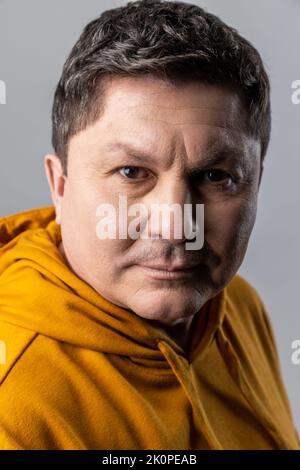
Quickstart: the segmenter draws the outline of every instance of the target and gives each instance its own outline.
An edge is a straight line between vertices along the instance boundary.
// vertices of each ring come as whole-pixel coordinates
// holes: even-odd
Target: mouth
[[[183,263],[177,264],[152,264],[138,265],[139,268],[143,270],[144,273],[154,279],[163,280],[175,280],[180,279],[191,278],[195,273],[202,266],[201,264],[193,265],[188,265]]]

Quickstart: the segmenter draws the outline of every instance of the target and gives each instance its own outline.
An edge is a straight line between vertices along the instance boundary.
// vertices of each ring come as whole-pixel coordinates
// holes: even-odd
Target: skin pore
[[[154,77],[114,77],[106,91],[104,112],[97,121],[75,135],[69,140],[68,159],[68,176],[64,176],[59,157],[49,154],[45,158],[45,167],[56,212],[56,222],[61,224],[62,242],[59,248],[71,270],[109,301],[130,311],[166,332],[184,348],[188,346],[195,317],[204,305],[227,285],[242,263],[256,216],[258,191],[262,172],[260,157],[260,143],[247,132],[247,111],[239,94],[225,86],[210,85],[193,81],[175,86]],[[118,213],[119,195],[127,196],[127,205],[142,203],[149,207],[152,203],[204,204],[204,246],[199,250],[185,250],[185,236],[179,239],[174,236],[174,226],[170,218],[170,237],[161,238],[161,226],[153,239],[98,239],[96,232],[96,209],[99,204],[106,203],[112,204]],[[157,272],[141,265],[166,264],[172,266],[182,262],[192,267],[187,274],[177,278],[157,278]]]

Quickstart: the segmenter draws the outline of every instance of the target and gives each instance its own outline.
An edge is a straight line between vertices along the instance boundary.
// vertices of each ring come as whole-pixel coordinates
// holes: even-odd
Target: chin
[[[177,291],[167,290],[159,293],[155,292],[143,293],[143,295],[136,299],[133,298],[130,304],[130,308],[134,313],[143,318],[150,320],[156,320],[166,324],[170,324],[177,320],[186,318],[197,313],[204,304],[207,299],[202,297],[199,292],[191,289],[186,293]]]

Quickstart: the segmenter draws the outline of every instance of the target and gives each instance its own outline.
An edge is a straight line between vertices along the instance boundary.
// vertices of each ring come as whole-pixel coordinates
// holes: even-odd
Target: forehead
[[[99,119],[85,130],[81,132],[81,136],[74,136],[76,141],[99,154],[106,145],[106,149],[116,141],[128,142],[138,148],[143,147],[154,155],[169,152],[171,148],[179,151],[183,150],[192,155],[203,149],[222,147],[245,147],[250,137],[247,133],[247,111],[240,95],[235,91],[227,87],[207,84],[199,82],[189,82],[176,86],[158,79],[141,77],[123,78],[112,78],[105,91],[102,104],[104,110]]]
[[[218,127],[235,130],[238,126],[240,128],[247,122],[247,112],[241,98],[240,94],[228,87],[208,84],[197,81],[192,81],[175,86],[168,82],[157,79],[136,77],[130,78],[113,79],[105,93],[105,105],[103,117],[105,121],[115,121],[125,118],[160,122],[175,126],[193,124],[212,125]]]

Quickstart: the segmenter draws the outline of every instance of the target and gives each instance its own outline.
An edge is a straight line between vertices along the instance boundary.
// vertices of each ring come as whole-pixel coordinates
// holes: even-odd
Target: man
[[[45,168],[55,207],[33,209],[1,220],[0,303],[1,342],[5,347],[0,372],[0,449],[299,449],[300,445],[282,378],[272,328],[263,302],[253,287],[236,273],[241,265],[256,217],[257,199],[270,132],[269,81],[259,54],[250,43],[216,17],[189,3],[141,0],[106,12],[87,25],[67,60],[55,94],[53,109],[53,143],[55,154],[45,156]],[[108,204],[120,215],[120,196],[125,197],[128,207],[139,204],[148,209],[156,204],[204,206],[204,245],[197,249],[187,249],[188,235],[175,236],[179,219],[164,218],[147,239],[141,236],[143,223],[152,219],[139,219],[140,237],[99,237],[99,209]],[[165,238],[163,228],[167,225],[169,235]]]

